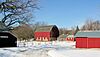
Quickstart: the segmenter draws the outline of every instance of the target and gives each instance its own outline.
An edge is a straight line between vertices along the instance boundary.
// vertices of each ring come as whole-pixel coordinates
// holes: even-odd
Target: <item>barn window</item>
[[[47,37],[45,37],[45,41],[48,41]]]
[[[43,38],[43,42],[45,40],[44,36]]]
[[[41,39],[42,41],[41,36],[39,40],[41,41]]]
[[[38,36],[37,39],[35,40],[38,40]]]
[[[70,39],[69,37],[68,40]]]
[[[69,39],[72,40],[72,38]]]

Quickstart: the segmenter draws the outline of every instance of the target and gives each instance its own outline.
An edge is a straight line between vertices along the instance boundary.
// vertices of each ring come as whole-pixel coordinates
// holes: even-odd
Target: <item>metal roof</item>
[[[75,37],[93,37],[100,38],[100,31],[86,31],[84,32],[80,31],[76,33]]]
[[[55,27],[57,26],[53,25],[49,25],[47,26],[43,26],[37,27],[35,32],[50,32],[54,26]]]

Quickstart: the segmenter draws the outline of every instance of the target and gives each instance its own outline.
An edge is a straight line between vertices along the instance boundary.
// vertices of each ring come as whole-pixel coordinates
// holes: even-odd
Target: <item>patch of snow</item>
[[[100,57],[100,49],[81,49],[75,48],[75,42],[69,42],[63,41],[59,41],[45,42],[38,42],[34,41],[30,42],[26,42],[22,41],[24,42],[18,42],[18,47],[8,48],[0,48],[0,57]]]
[[[19,47],[7,48],[0,48],[0,57],[52,57],[48,55],[48,51],[57,49],[61,49],[70,47],[76,44],[73,42],[74,43],[64,41],[58,42],[60,41],[46,42],[38,42],[34,41],[30,42],[23,42],[25,41],[19,42],[20,41],[16,42],[19,44],[17,46]]]
[[[73,48],[75,49],[68,49],[56,50],[52,50],[48,52],[48,56],[49,55],[52,57],[100,57],[100,49],[79,49]]]

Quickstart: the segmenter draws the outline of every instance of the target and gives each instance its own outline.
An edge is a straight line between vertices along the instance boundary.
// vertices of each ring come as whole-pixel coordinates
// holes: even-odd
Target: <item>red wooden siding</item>
[[[86,48],[87,46],[87,38],[76,38],[76,48]]]
[[[74,41],[74,38],[66,38],[66,41]]]
[[[100,48],[100,38],[88,38],[88,48]]]
[[[100,48],[100,38],[85,38],[79,37],[81,38],[76,38],[76,48]]]
[[[66,39],[66,41],[74,41],[74,35],[68,35]]]
[[[39,40],[42,41],[40,40],[44,41],[42,40],[47,39],[49,42],[50,38],[50,32],[35,32],[35,36],[34,34],[36,40]]]

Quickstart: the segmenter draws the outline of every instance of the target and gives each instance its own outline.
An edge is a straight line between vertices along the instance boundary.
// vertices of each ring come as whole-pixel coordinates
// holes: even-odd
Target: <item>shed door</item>
[[[93,48],[95,45],[95,40],[91,39],[93,38],[88,38],[88,45],[87,43],[88,47],[89,48]]]
[[[100,48],[100,38],[88,38],[88,48]]]
[[[88,38],[76,38],[76,48],[87,48],[89,46],[87,44],[89,43],[87,43],[88,41],[87,42]]]

